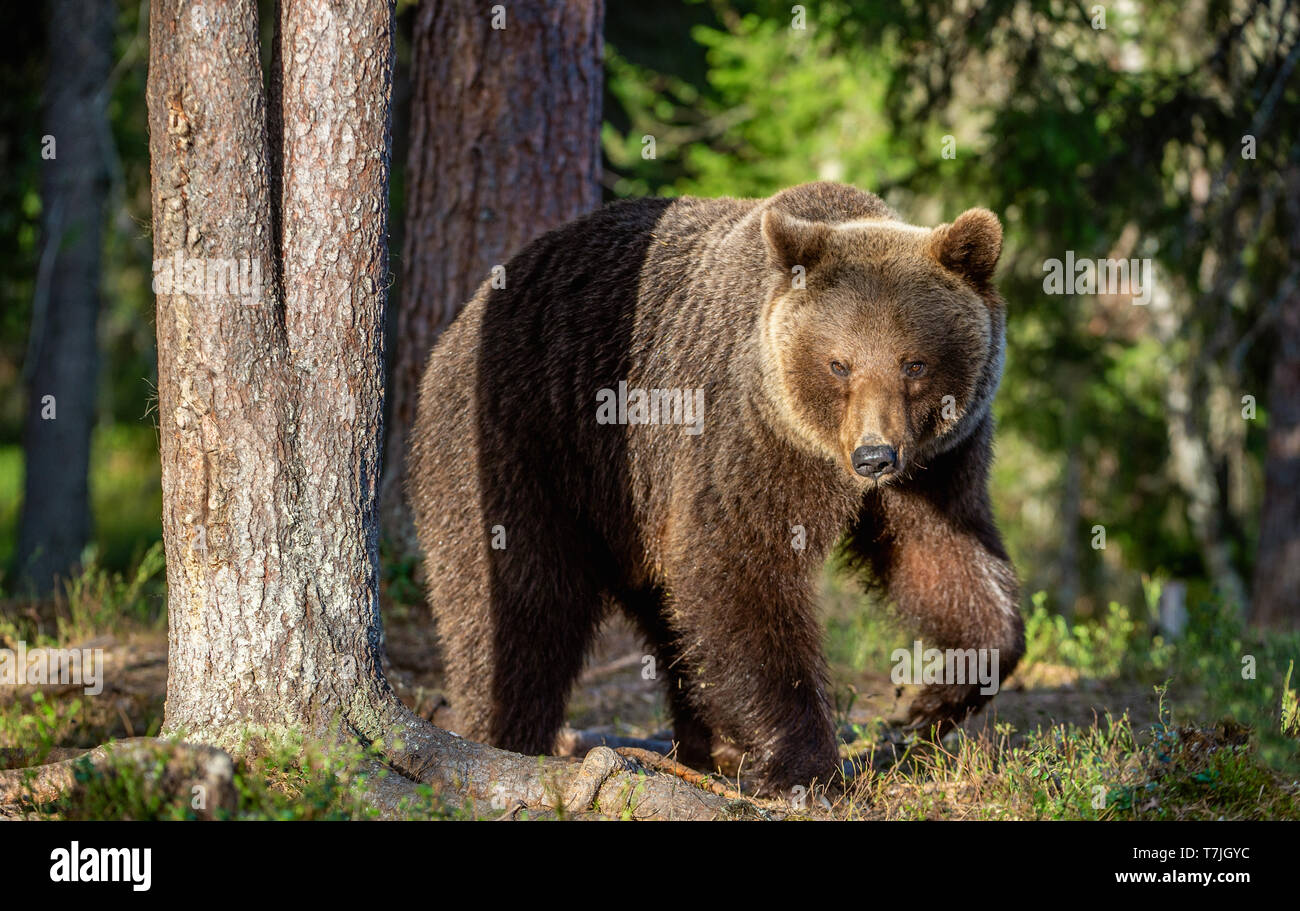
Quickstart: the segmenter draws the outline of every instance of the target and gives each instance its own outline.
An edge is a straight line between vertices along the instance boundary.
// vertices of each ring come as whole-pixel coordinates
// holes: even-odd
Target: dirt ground
[[[666,738],[672,726],[658,681],[642,678],[644,645],[628,621],[616,616],[607,621],[569,704],[568,726],[589,732],[640,738]],[[1082,678],[1068,668],[1040,665],[1010,678],[987,710],[967,720],[963,728],[971,735],[1008,723],[1019,733],[1063,723],[1090,725],[1110,712],[1117,718],[1127,710],[1136,727],[1157,720],[1156,696],[1150,687]],[[432,626],[413,617],[387,620],[388,677],[403,700],[427,718],[444,727],[455,728],[455,718],[443,695],[443,671]],[[840,705],[852,702],[842,722],[866,727],[880,720],[898,720],[919,687],[896,687],[885,673],[850,673],[833,668],[833,686]]]

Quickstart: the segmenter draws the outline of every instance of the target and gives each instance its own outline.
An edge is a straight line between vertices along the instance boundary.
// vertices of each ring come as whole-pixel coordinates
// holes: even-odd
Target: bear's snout
[[[898,461],[896,448],[888,445],[864,445],[857,448],[853,451],[851,459],[854,470],[861,476],[876,479],[897,469]]]

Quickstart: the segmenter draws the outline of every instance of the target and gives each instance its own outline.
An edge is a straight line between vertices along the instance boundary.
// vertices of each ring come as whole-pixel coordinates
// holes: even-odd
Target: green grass
[[[897,764],[883,773],[869,772],[854,782],[834,810],[845,817],[882,819],[1193,820],[1300,818],[1300,785],[1262,763],[1248,730],[1228,723],[1205,727],[1173,725],[1170,713],[1162,707],[1158,723],[1138,731],[1127,716],[1106,717],[1093,726],[1062,725],[1040,728],[1019,739],[1004,725],[993,738],[951,737],[947,746],[916,746]]]
[[[88,639],[103,633],[121,634],[162,629],[166,622],[165,560],[162,543],[156,542],[140,556],[130,573],[110,571],[93,558],[80,575],[64,583],[48,602],[0,616],[0,644],[23,640],[34,646],[54,646]]]
[[[1300,700],[1296,693],[1294,666],[1300,654],[1300,634],[1250,630],[1236,611],[1207,598],[1190,605],[1188,627],[1179,642],[1167,642],[1154,628],[1160,586],[1147,580],[1140,610],[1113,602],[1098,618],[1072,623],[1049,610],[1042,592],[1033,597],[1026,615],[1026,653],[1018,673],[1026,678],[1068,679],[1102,693],[1149,686],[1158,696],[1157,718],[1152,724],[1137,725],[1127,712],[1100,717],[1091,724],[1055,724],[1022,731],[1000,723],[994,736],[956,732],[941,745],[912,744],[899,762],[857,778],[833,808],[836,816],[877,819],[1300,819]],[[906,646],[911,637],[846,579],[828,573],[824,590],[828,610],[826,648],[833,671],[854,672],[888,667],[891,649]],[[860,730],[865,743],[878,742],[885,730],[878,722]],[[848,708],[837,695],[837,708],[846,716]]]
[[[1293,670],[1300,655],[1300,632],[1266,632],[1248,627],[1237,613],[1209,600],[1190,606],[1187,634],[1174,650],[1171,668],[1171,680],[1186,697],[1174,705],[1178,718],[1207,717],[1247,726],[1255,732],[1261,757],[1269,765],[1300,778],[1300,726],[1296,722],[1296,697]]]

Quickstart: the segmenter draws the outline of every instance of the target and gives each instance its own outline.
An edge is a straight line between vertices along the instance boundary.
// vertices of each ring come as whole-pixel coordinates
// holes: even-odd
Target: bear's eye
[[[833,374],[839,377],[844,378],[849,375],[849,368],[844,364],[837,360],[832,360],[830,363],[830,368]]]
[[[917,361],[904,364],[903,372],[907,378],[918,378],[924,375],[926,371],[926,364],[922,362]]]

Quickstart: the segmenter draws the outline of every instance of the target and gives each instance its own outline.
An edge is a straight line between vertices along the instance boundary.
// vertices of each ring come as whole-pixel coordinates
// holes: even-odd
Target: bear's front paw
[[[753,776],[758,782],[762,795],[795,800],[813,790],[820,791],[828,787],[839,787],[843,782],[839,752],[833,736],[828,736],[813,743],[803,740],[786,748],[779,748],[761,753],[752,766]]]

